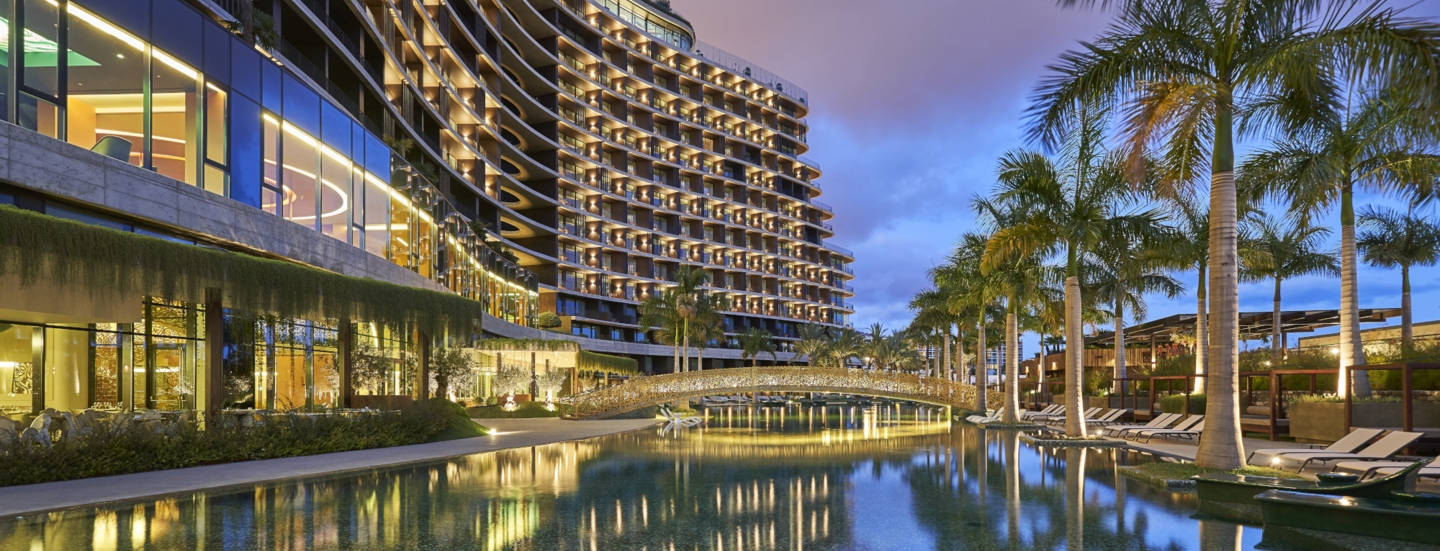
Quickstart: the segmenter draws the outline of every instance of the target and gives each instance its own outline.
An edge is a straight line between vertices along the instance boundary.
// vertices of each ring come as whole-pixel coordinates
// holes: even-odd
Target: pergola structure
[[[1197,314],[1177,314],[1125,328],[1126,341],[1132,343],[1170,344],[1172,333],[1194,330]],[[1282,335],[1294,333],[1309,333],[1322,328],[1339,325],[1339,310],[1322,310],[1282,311],[1279,319]],[[1270,336],[1274,322],[1274,312],[1240,312],[1238,321],[1241,339],[1257,339]],[[1390,318],[1399,316],[1402,311],[1398,308],[1359,309],[1360,323],[1383,322]],[[1087,345],[1114,346],[1114,333],[1108,333],[1085,339]]]

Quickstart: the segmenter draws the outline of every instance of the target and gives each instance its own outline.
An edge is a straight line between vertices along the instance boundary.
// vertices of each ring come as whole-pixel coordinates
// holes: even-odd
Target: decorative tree
[[[543,312],[538,315],[537,320],[537,325],[542,329],[554,329],[562,326],[562,320],[555,312]]]
[[[436,396],[447,396],[452,386],[457,389],[473,388],[474,382],[474,362],[470,354],[463,349],[456,347],[436,348],[432,353],[431,364],[432,388]]]
[[[364,339],[358,339],[355,348],[352,353],[352,367],[351,382],[353,390],[360,392],[365,392],[371,395],[379,395],[384,390],[386,381],[396,366],[395,360],[376,348]]]

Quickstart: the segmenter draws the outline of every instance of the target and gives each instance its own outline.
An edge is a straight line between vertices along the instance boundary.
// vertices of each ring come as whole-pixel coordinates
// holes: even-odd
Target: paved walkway
[[[359,471],[433,461],[451,457],[589,438],[655,426],[659,421],[650,419],[584,421],[564,421],[553,418],[536,419],[489,419],[481,421],[494,432],[484,437],[397,447],[245,462],[0,488],[0,516],[17,515],[150,497],[247,486],[287,479]]]

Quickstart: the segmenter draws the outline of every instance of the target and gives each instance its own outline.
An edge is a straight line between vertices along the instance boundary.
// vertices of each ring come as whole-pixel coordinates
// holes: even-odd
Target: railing
[[[814,168],[817,170],[821,170],[821,166],[814,160],[802,155],[796,157],[797,159],[804,164]]]
[[[833,214],[833,208],[826,203],[816,200],[811,200],[810,204],[816,208],[825,212]]]
[[[854,253],[849,249],[835,244],[827,241],[824,244],[825,247],[833,251],[841,253],[851,258],[855,257]]]
[[[934,377],[838,368],[786,367],[765,368],[735,368],[700,371],[634,378],[626,383],[579,394],[568,399],[575,407],[575,416],[579,418],[603,418],[662,403],[716,394],[727,394],[744,390],[794,392],[833,392],[886,397],[965,409],[975,409],[975,386]],[[988,407],[998,408],[1004,397],[1000,392],[987,397]]]
[[[791,98],[799,102],[803,105],[808,105],[808,93],[802,88],[787,80],[748,61],[702,41],[696,41],[693,48],[693,54],[704,59],[712,64],[726,68],[739,75],[745,76],[781,94]]]

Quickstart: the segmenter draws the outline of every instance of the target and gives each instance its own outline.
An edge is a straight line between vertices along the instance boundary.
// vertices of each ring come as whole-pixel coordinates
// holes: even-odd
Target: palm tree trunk
[[[1007,314],[1006,331],[1006,352],[1004,378],[1005,399],[1003,409],[1003,422],[1008,423],[1019,423],[1018,362],[1018,315],[1013,306]]]
[[[939,378],[943,377],[945,372],[951,364],[951,359],[950,354],[952,337],[950,324],[947,322],[944,329],[943,346],[943,362],[940,367],[935,371],[935,377]]]
[[[682,372],[689,372],[689,331],[688,329],[690,321],[686,320],[683,325],[684,325],[682,333],[683,335],[683,343]]]
[[[1210,318],[1209,367],[1207,377],[1206,425],[1196,454],[1196,465],[1205,468],[1230,470],[1244,466],[1243,442],[1239,424],[1238,377],[1238,286],[1237,215],[1231,111],[1228,105],[1229,98],[1223,98],[1216,114],[1214,149],[1212,165],[1210,248]]]
[[[1271,368],[1274,369],[1281,363],[1285,346],[1283,339],[1281,328],[1282,303],[1281,286],[1282,280],[1277,276],[1274,280],[1274,289],[1272,319],[1271,338],[1272,342],[1271,361]]]
[[[1207,299],[1207,268],[1202,264],[1197,267],[1198,274],[1197,293],[1197,312],[1195,334],[1196,338],[1194,349],[1196,378],[1193,391],[1197,393],[1204,392],[1204,384],[1208,366],[1208,340]]]
[[[1353,384],[1354,395],[1358,397],[1368,397],[1372,394],[1367,373],[1352,377],[1350,367],[1366,364],[1359,325],[1355,222],[1352,186],[1347,182],[1341,189],[1341,276],[1342,280],[1340,318],[1340,361],[1337,393],[1343,397],[1347,392],[1346,384]]]
[[[982,305],[977,331],[977,352],[974,383],[976,387],[976,402],[975,409],[982,411],[987,410],[987,393],[986,384],[988,377],[985,372],[986,346],[985,309]]]
[[[1083,420],[1084,405],[1081,385],[1083,381],[1083,342],[1081,311],[1081,291],[1073,254],[1069,273],[1065,280],[1066,335],[1065,394],[1065,423],[1067,436],[1082,437],[1086,435],[1086,426]]]
[[[960,374],[965,369],[966,363],[966,356],[964,350],[963,343],[964,339],[963,334],[963,324],[957,324],[957,338],[955,343],[956,351],[956,360],[951,369],[950,376],[952,381],[962,381]]]
[[[1401,264],[1402,284],[1402,301],[1401,305],[1402,313],[1402,329],[1401,334],[1402,346],[1402,350],[1407,353],[1413,349],[1413,322],[1411,304],[1410,267],[1408,264]]]
[[[1124,317],[1123,304],[1120,300],[1116,300],[1115,305],[1115,361],[1114,372],[1112,376],[1116,380],[1114,384],[1120,384],[1118,380],[1127,377],[1127,368],[1126,345],[1124,333]]]

